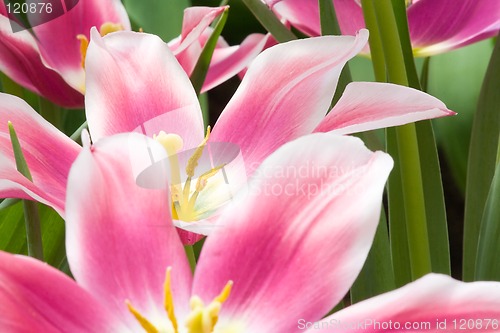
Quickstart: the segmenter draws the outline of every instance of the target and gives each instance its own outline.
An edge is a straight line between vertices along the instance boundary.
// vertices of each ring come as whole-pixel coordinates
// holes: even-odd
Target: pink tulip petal
[[[13,33],[8,19],[0,14],[0,72],[4,72],[8,76],[19,84],[45,97],[55,103],[67,107],[79,107],[83,106],[83,95],[79,92],[70,87],[58,73],[51,69],[46,67],[41,58],[38,47],[32,35],[26,30]],[[2,5],[0,2],[0,9]]]
[[[245,69],[264,48],[268,42],[270,35],[256,34],[251,34],[245,38],[241,44],[236,46],[216,48],[214,52],[209,70],[202,89],[202,92],[207,91],[217,86]]]
[[[163,147],[154,141],[136,133],[127,133],[105,138],[93,146],[84,148],[72,167],[68,182],[67,209],[67,238],[66,245],[69,264],[78,283],[118,315],[130,327],[138,327],[137,322],[128,310],[125,301],[130,300],[131,304],[150,320],[157,324],[168,320],[163,308],[163,284],[165,280],[167,267],[172,266],[172,282],[176,313],[182,314],[188,311],[188,302],[191,284],[191,272],[185,256],[184,250],[171,221],[169,209],[169,194],[167,189],[152,189],[139,186],[136,181],[136,176],[143,166],[152,164],[151,157],[157,161],[166,157]],[[161,174],[155,175],[158,183],[166,180]]]
[[[180,42],[173,51],[176,56],[189,47],[189,46],[197,41],[206,29],[213,21],[213,20],[230,6],[216,7],[204,7],[198,6],[196,7],[188,7],[184,12],[183,23]]]
[[[297,318],[305,318],[312,321],[320,318],[344,296],[362,267],[372,241],[378,221],[384,184],[392,167],[392,158],[381,152],[371,153],[358,138],[318,133],[301,138],[285,145],[266,159],[256,172],[249,186],[248,195],[242,195],[235,205],[225,211],[217,223],[221,227],[207,238],[195,274],[193,293],[208,301],[218,294],[230,279],[235,282],[227,303],[223,304],[220,317],[221,325],[238,322],[248,331],[281,333],[297,331]]]
[[[427,56],[438,53],[469,44],[478,40],[493,36],[495,36],[500,28],[500,1],[496,0],[464,0],[455,2],[451,6],[449,1],[441,0],[420,0],[408,8],[408,18],[413,46],[416,50],[417,54],[421,56]]]
[[[15,96],[0,93],[0,179],[0,196],[8,197],[32,198],[47,204],[57,210],[60,214],[64,214],[64,204],[66,189],[66,184],[70,166],[76,158],[81,147],[58,130],[33,110],[26,102]],[[13,125],[19,138],[22,149],[33,179],[33,183],[28,180],[17,171],[10,139],[8,125],[9,120]]]
[[[181,136],[184,141],[184,148],[188,149],[197,146],[203,139],[203,123],[198,100],[189,79],[174,57],[165,43],[157,36],[143,33],[127,32],[117,32],[101,38],[97,31],[93,30],[86,63],[87,75],[86,109],[90,132],[94,141],[105,136],[123,132],[138,131],[151,137],[162,130],[168,133],[175,133]]]
[[[352,34],[360,29],[365,28],[364,18],[361,6],[359,1],[355,0],[333,0],[334,5],[337,17],[342,34]]]
[[[426,119],[437,118],[456,114],[447,109],[443,102],[432,96],[412,88],[386,83],[360,82],[353,82],[347,86],[340,100],[315,130],[315,132],[325,132],[332,131],[338,134],[346,134],[400,125]]]
[[[7,333],[24,333],[41,332],[48,333],[71,332],[130,332],[127,328],[119,324],[111,313],[71,279],[57,270],[37,260],[22,256],[16,256],[0,251],[0,313],[0,331]]]
[[[298,137],[311,132],[323,118],[329,106],[342,66],[366,44],[368,37],[368,30],[362,30],[356,37],[346,36],[329,36],[299,40],[277,45],[264,51],[253,61],[240,86],[218,120],[213,130],[211,138],[212,142],[230,142],[240,146],[249,174],[253,171],[264,158],[283,144]]]
[[[280,16],[284,18],[294,26],[303,32],[311,36],[320,36],[321,34],[319,10],[317,1],[303,0],[286,0],[282,1],[273,1],[269,4],[272,5],[273,11],[277,12]],[[353,36],[357,31],[357,30],[352,32]],[[269,0],[265,2],[270,2]]]
[[[365,333],[380,332],[428,332],[432,333],[465,331],[472,332],[498,332],[500,313],[500,284],[496,282],[485,282],[463,283],[444,275],[430,274],[401,288],[351,306],[324,319],[322,323],[317,323],[316,327],[312,326],[308,333],[325,332]],[[347,327],[329,325],[325,323],[344,323]],[[359,323],[366,326],[355,326]],[[411,325],[417,325],[412,330]],[[306,327],[299,326],[302,330]],[[390,320],[392,324],[392,330],[390,326]],[[409,324],[409,328],[404,327]],[[347,326],[352,323],[351,327]]]
[[[130,23],[126,12],[120,0],[110,0],[106,1],[96,0],[80,0],[73,8],[60,17],[53,19],[49,19],[46,23],[32,27],[37,38],[40,50],[44,60],[47,65],[60,73],[72,87],[78,90],[82,90],[84,82],[84,73],[81,63],[80,41],[76,38],[80,33],[89,38],[91,28],[94,27],[100,28],[102,24],[108,22],[117,24],[121,24],[124,29],[130,30]],[[44,20],[46,15],[38,13],[31,18],[32,25],[36,21]],[[33,0],[28,1],[29,2],[38,2]]]

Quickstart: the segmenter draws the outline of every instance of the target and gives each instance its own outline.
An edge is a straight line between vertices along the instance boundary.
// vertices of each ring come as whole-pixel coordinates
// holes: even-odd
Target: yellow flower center
[[[205,306],[202,300],[197,296],[192,296],[190,302],[191,313],[187,316],[184,328],[180,332],[195,333],[212,333],[217,323],[222,304],[226,301],[230,294],[233,282],[229,280],[219,295],[209,304]],[[166,277],[164,285],[164,307],[171,327],[159,327],[152,323],[144,316],[127,300],[126,303],[129,310],[134,316],[146,333],[179,333],[179,327],[177,319],[175,315],[173,297],[171,286],[171,267],[167,268]]]
[[[195,171],[202,156],[210,135],[210,127],[208,127],[206,136],[190,157],[185,168],[186,178],[185,182],[182,181],[178,152],[182,149],[183,145],[182,138],[175,134],[168,134],[163,131],[152,137],[162,144],[168,155],[171,174],[171,182],[170,187],[172,199],[172,215],[174,219],[190,222],[198,220],[207,212],[202,209],[197,209],[195,205],[199,195],[206,187],[210,178],[214,177],[224,166],[224,164],[215,167],[201,174],[194,185],[193,182]]]
[[[85,68],[85,61],[89,42],[88,38],[84,35],[79,33],[76,37],[80,42],[81,64],[82,68]],[[123,25],[121,24],[117,24],[109,22],[105,22],[107,23],[102,24],[99,30],[101,36],[104,36],[110,33],[124,30]]]

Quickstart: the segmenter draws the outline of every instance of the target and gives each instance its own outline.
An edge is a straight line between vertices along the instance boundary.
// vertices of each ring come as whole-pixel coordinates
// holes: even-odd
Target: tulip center
[[[81,64],[82,68],[85,68],[85,60],[89,43],[89,42],[88,38],[84,35],[79,33],[76,37],[80,42]],[[105,22],[107,23],[102,24],[99,30],[101,36],[104,36],[112,32],[114,32],[124,30],[122,24],[117,24],[109,22]]]
[[[202,156],[210,135],[210,127],[208,127],[206,136],[190,157],[185,168],[186,178],[184,182],[182,179],[178,152],[183,148],[183,142],[181,137],[173,133],[168,134],[161,130],[158,135],[154,135],[153,138],[162,144],[168,155],[171,177],[170,189],[172,198],[172,217],[175,219],[190,222],[198,220],[207,212],[202,209],[197,209],[195,205],[199,195],[206,187],[210,178],[214,177],[224,166],[224,164],[214,167],[198,176],[196,182],[194,182],[195,171]]]
[[[206,306],[198,296],[192,296],[190,300],[190,307],[191,311],[187,317],[185,323],[184,328],[179,328],[178,322],[175,315],[173,297],[171,286],[171,267],[167,267],[166,277],[164,285],[164,306],[169,322],[168,326],[155,325],[144,316],[127,300],[126,303],[129,310],[147,333],[177,333],[181,332],[192,333],[213,333],[215,328],[222,305],[229,297],[233,283],[232,281],[228,281],[219,295],[211,302]]]

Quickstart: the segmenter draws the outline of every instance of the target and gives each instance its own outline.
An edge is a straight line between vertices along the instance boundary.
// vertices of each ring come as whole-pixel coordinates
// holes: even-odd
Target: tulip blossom
[[[85,76],[84,61],[87,49],[90,30],[93,26],[98,27],[101,35],[121,30],[130,30],[130,23],[125,9],[119,0],[104,1],[81,0],[63,15],[33,27],[34,36],[26,30],[13,32],[11,25],[12,21],[8,18],[7,8],[1,0],[0,5],[0,71],[4,72],[18,83],[58,104],[68,107],[79,107],[83,105],[83,95],[85,91]],[[209,24],[228,7],[213,8],[207,7],[192,7],[186,9],[183,24],[181,36],[170,43],[172,50],[188,74],[192,72],[210,32]],[[208,90],[221,83],[245,69],[249,62],[264,48],[267,37],[260,34],[255,34],[248,37],[239,45],[231,47],[221,38],[215,51],[203,90]]]
[[[408,0],[407,5],[407,11],[410,36],[415,56],[428,56],[452,50],[496,35],[500,28],[500,2],[496,0],[462,0],[458,1],[436,0]],[[277,14],[308,35],[315,36],[321,35],[320,20],[318,1],[302,0],[264,0]],[[340,28],[343,34],[352,34],[365,26],[360,0],[333,0]]]
[[[396,125],[454,114],[438,99],[417,90],[390,84],[359,82],[350,84],[335,107],[326,115],[342,66],[366,45],[369,33],[364,29],[356,36],[328,36],[295,41],[274,46],[259,55],[252,63],[241,84],[221,115],[213,129],[205,134],[199,103],[185,71],[181,68],[168,47],[156,36],[143,33],[119,32],[102,37],[94,28],[86,59],[86,112],[90,134],[93,141],[118,133],[138,132],[160,141],[170,156],[168,165],[170,169],[175,223],[181,228],[203,234],[208,232],[198,230],[210,225],[218,210],[227,203],[256,168],[268,155],[287,142],[313,132],[334,132],[345,134]],[[0,142],[0,195],[6,197],[31,198],[52,206],[64,217],[65,213],[64,200],[69,169],[81,148],[44,120],[23,101],[13,96],[0,95]],[[17,171],[8,135],[7,120],[11,121],[17,133],[33,178],[31,183]],[[209,165],[207,169],[203,163],[205,152],[211,151],[216,143],[232,147],[231,158]],[[184,240],[190,244],[198,239],[191,235]]]
[[[217,220],[218,229],[206,240],[193,276],[170,215],[170,188],[146,189],[136,184],[135,165],[149,162],[149,156],[159,159],[168,158],[159,144],[139,134],[131,133],[105,138],[91,146],[86,137],[82,151],[72,167],[68,181],[66,244],[69,264],[76,282],[60,272],[34,259],[0,252],[0,331],[5,332],[117,332],[226,333],[232,332],[289,333],[307,331],[346,332],[351,330],[328,329],[319,321],[345,295],[359,272],[368,253],[377,227],[384,185],[394,162],[386,153],[369,151],[359,139],[326,133],[315,133],[286,144],[269,156],[258,168],[249,183],[248,191],[241,192]],[[429,322],[433,325],[444,320],[462,319],[483,320],[500,318],[500,284],[496,282],[461,283],[442,275],[430,275],[402,288],[349,307],[323,320],[329,324],[334,319],[342,323],[361,322],[371,319],[384,323]],[[395,330],[369,328],[358,332],[387,332]],[[495,332],[497,327],[491,326],[480,332]],[[300,176],[296,175],[299,170],[307,170]]]

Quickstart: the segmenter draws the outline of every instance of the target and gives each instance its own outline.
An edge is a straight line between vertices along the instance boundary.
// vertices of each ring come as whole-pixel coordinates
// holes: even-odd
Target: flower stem
[[[432,271],[427,225],[427,220],[418,143],[415,126],[413,123],[395,128],[395,132],[401,176],[401,186],[404,202],[407,236],[412,279],[416,279]],[[386,68],[388,81],[394,83],[407,86],[409,83],[396,20],[392,4],[390,0],[371,1],[371,6],[366,7],[364,12],[369,12],[372,19],[366,23],[373,25],[375,15],[377,25],[371,27],[371,37],[380,38],[385,64],[381,63],[380,57],[374,57],[373,61],[378,63],[374,67],[380,71],[382,67]],[[364,5],[370,1],[362,1]],[[382,76],[379,72],[378,79]]]
[[[193,247],[192,245],[185,245],[184,247],[189,264],[192,272],[194,273],[196,266],[196,260],[194,252]]]

